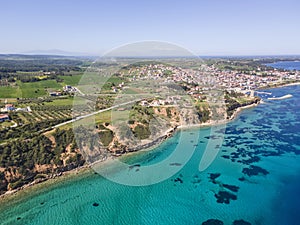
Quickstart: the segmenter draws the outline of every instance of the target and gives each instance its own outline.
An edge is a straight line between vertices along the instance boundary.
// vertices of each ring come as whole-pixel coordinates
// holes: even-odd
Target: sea
[[[275,68],[279,69],[296,70],[300,70],[300,61],[279,61],[277,62],[271,63],[265,64],[265,65]]]
[[[127,163],[128,167],[115,171],[109,177],[98,171],[85,172],[39,188],[29,188],[8,201],[2,200],[0,206],[0,224],[60,225],[81,224],[94,225],[98,224],[109,225],[155,225],[184,224],[191,225],[195,224],[256,225],[300,225],[300,86],[295,85],[265,90],[260,95],[265,102],[255,107],[243,110],[236,119],[221,127],[211,127],[180,130],[157,147],[149,151],[143,151],[124,158],[122,163]],[[138,174],[143,172],[143,168],[163,162],[174,154],[174,151],[179,151],[182,157],[175,158],[164,165],[164,169],[154,170],[148,174],[149,184],[138,185],[112,178],[119,177],[124,174]],[[205,169],[200,169],[199,165],[203,157],[207,157],[207,152],[214,152],[215,155]],[[152,183],[150,178],[170,171],[172,175],[164,177]],[[291,93],[291,98],[279,100],[267,100],[271,96],[280,97]],[[210,143],[222,136],[221,144],[213,149]]]

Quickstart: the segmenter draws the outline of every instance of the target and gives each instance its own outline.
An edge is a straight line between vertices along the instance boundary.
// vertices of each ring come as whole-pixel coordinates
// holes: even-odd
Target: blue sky
[[[111,0],[107,1],[97,0],[0,0],[0,53],[17,53],[38,50],[58,49],[71,52],[79,52],[95,54],[100,54],[112,48],[128,43],[146,40],[153,40],[170,42],[184,47],[199,55],[253,55],[276,54],[300,54],[300,0],[251,0],[247,1],[235,0],[189,0],[185,1],[169,0]]]

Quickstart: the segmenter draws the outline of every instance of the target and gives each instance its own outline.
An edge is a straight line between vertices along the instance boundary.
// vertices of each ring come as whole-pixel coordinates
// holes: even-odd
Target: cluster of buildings
[[[124,82],[121,83],[116,86],[112,86],[112,90],[115,94],[116,93],[120,90],[123,89],[124,85]]]
[[[15,109],[13,105],[14,104],[4,104],[6,105],[2,108],[0,110],[2,113],[5,112],[14,111]],[[6,114],[0,114],[0,122],[9,121],[10,119],[9,115],[5,113]]]
[[[181,97],[182,96],[169,96],[165,99],[154,99],[150,101],[144,100],[143,99],[140,103],[141,106],[149,106],[153,107],[169,105],[176,105],[179,99],[180,101]]]
[[[63,95],[63,92],[66,93],[72,94],[80,92],[79,91],[79,89],[70,85],[67,85],[63,87],[63,91],[58,90],[56,91],[51,91],[49,92],[49,96],[53,96],[54,97]]]
[[[197,70],[190,69],[186,69],[176,66],[167,66],[163,64],[150,64],[142,67],[134,68],[129,70],[129,74],[133,74],[132,80],[155,80],[162,79],[166,82],[184,82],[188,88],[187,92],[191,95],[196,95],[200,98],[201,91],[216,88],[223,88],[227,90],[233,90],[239,92],[254,90],[260,87],[264,87],[270,85],[283,82],[285,80],[300,79],[300,72],[279,71],[275,69],[271,71],[264,71],[258,68],[258,71],[253,71],[253,74],[245,74],[238,71],[230,70],[221,70],[213,66],[203,65]]]
[[[50,93],[49,91],[49,96],[53,96],[53,97],[57,96],[61,96],[62,94],[62,92],[60,91],[51,91]]]
[[[30,112],[32,111],[30,107],[31,106],[28,106],[24,108],[17,108],[12,104],[5,104],[5,106],[4,107],[0,109],[0,112],[5,113],[13,111],[19,112],[17,111]]]
[[[9,115],[7,113],[14,111],[19,112],[21,111],[26,112],[30,112],[32,111],[30,107],[28,106],[24,108],[17,108],[12,104],[4,104],[6,105],[2,108],[0,108],[0,113],[1,111],[0,118],[0,122],[9,121],[10,119]]]
[[[0,122],[9,121],[10,119],[8,114],[0,114]]]
[[[232,70],[220,70],[212,66],[206,68],[205,72],[209,72],[214,78],[216,83],[221,86],[229,90],[241,91],[250,90],[254,90],[261,87],[267,87],[265,86],[281,83],[285,80],[291,80],[300,79],[300,72],[279,71],[276,68],[271,71],[264,71],[259,68],[258,67],[258,71],[252,71],[252,74],[245,74],[238,71]]]
[[[67,85],[63,87],[63,91],[69,93],[75,93],[79,90],[77,88],[70,85]]]
[[[5,112],[14,111],[15,109],[14,105],[12,104],[5,104],[5,106],[4,107],[0,109],[1,112]]]
[[[119,92],[118,91],[123,89],[125,84],[124,82],[123,82],[119,84],[111,87],[112,91],[115,93]]]

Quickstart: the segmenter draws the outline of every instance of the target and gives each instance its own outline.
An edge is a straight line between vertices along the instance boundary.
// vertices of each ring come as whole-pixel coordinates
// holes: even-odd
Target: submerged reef
[[[225,224],[221,221],[217,219],[210,219],[202,223],[202,225],[223,225]]]

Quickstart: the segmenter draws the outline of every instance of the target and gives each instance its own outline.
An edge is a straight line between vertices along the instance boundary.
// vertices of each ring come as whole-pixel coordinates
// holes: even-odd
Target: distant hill
[[[21,54],[36,55],[50,55],[67,56],[88,56],[88,54],[86,53],[74,52],[70,52],[57,49],[51,49],[47,50],[37,50],[29,51],[21,53]]]

